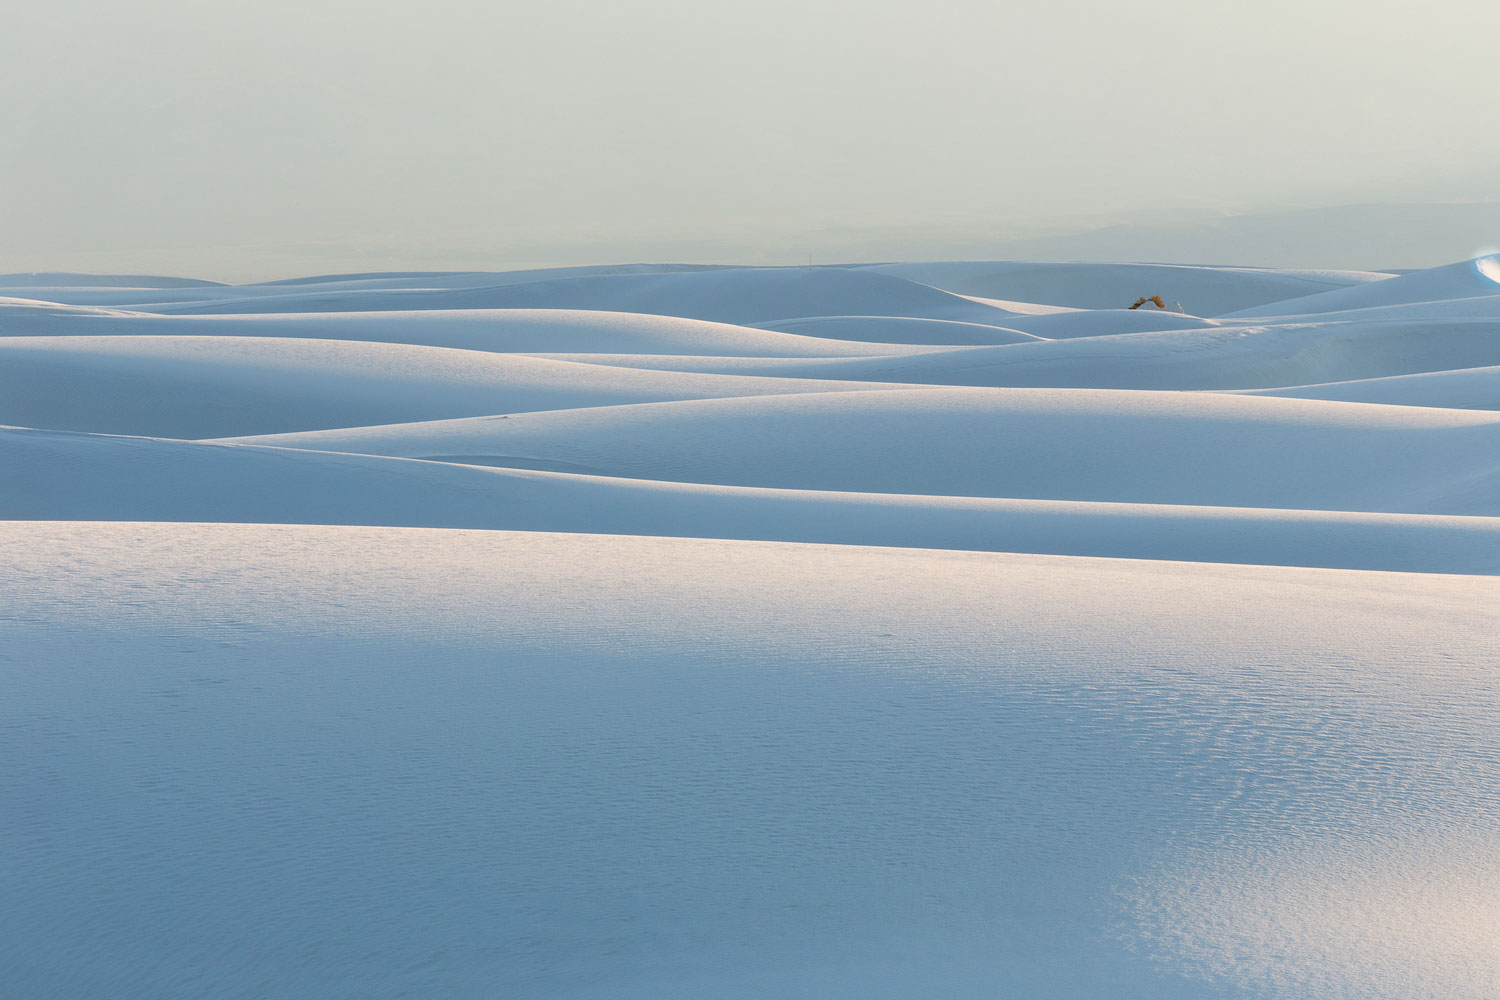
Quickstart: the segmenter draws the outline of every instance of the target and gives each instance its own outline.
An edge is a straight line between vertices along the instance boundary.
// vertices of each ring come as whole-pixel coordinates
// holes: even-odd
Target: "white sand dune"
[[[1018,317],[1010,323],[1016,329],[1046,340],[1068,339],[1175,330],[1194,330],[1212,328],[1216,321],[1186,314],[1155,309],[1132,310],[1127,308],[1060,312]]]
[[[1257,322],[1263,321],[1281,323],[1295,322],[1301,319],[1311,319],[1321,322],[1364,322],[1380,320],[1395,321],[1401,320],[1500,319],[1500,295],[1489,293],[1469,295],[1465,297],[1381,304],[1332,309],[1309,314],[1305,317],[1289,316],[1257,318]],[[1216,322],[1236,324],[1244,321],[1230,317]],[[1479,290],[1484,291],[1488,286],[1481,285]],[[1289,307],[1294,303],[1284,303]]]
[[[858,383],[644,371],[496,353],[396,344],[253,337],[0,337],[0,423],[104,433],[196,438],[475,415],[751,393],[797,393],[859,389]]]
[[[783,268],[645,264],[508,272],[331,274],[237,287],[168,276],[0,275],[0,424],[0,512],[0,996],[942,997],[1171,1000],[1486,1000],[1500,994],[1500,682],[1500,266],[1493,257],[1400,274],[1202,266],[974,261]],[[1182,303],[1185,313],[1123,307],[1152,293]]]
[[[0,462],[17,484],[0,496],[0,518],[383,525],[723,538],[1447,573],[1500,574],[1500,517],[1464,517],[785,490],[649,481],[253,446],[0,428]]]
[[[936,388],[687,401],[240,438],[242,443],[430,459],[646,479],[809,490],[1447,514],[1500,514],[1500,497],[1477,500],[1467,484],[1500,474],[1500,414],[1237,395],[1081,390],[1005,390]]]
[[[860,344],[870,352],[839,358],[713,356],[706,355],[559,353],[537,352],[528,353],[530,357],[587,364],[653,371],[751,376],[801,380],[828,362],[869,358],[884,359],[932,353],[948,353],[955,348],[944,346],[911,346],[888,353],[882,349],[885,345]],[[848,384],[880,388],[889,383],[882,377],[865,382],[852,382]],[[884,365],[868,366],[877,376],[884,371]]]
[[[1403,274],[1382,282],[1362,284],[1289,300],[1273,302],[1231,313],[1235,317],[1310,315],[1328,312],[1402,305],[1500,294],[1500,255],[1491,255],[1441,267]]]
[[[231,286],[218,282],[166,277],[48,273],[0,275],[0,286],[8,295],[64,303],[89,305],[178,304],[221,301],[261,296],[280,297],[292,292],[340,292],[413,290],[453,290],[563,278],[620,274],[645,274],[724,269],[717,265],[632,264],[500,272],[442,272],[420,271],[319,275]]]
[[[792,333],[812,338],[842,339],[860,343],[878,342],[899,345],[993,345],[1028,342],[1042,338],[1016,329],[979,323],[907,317],[836,315],[794,318],[756,324],[759,329]]]
[[[279,295],[283,292],[252,285],[232,286],[214,282],[195,283],[176,286],[133,285],[129,283],[118,285],[109,284],[107,279],[114,276],[101,276],[105,280],[99,284],[60,283],[56,284],[13,284],[0,287],[9,298],[83,306],[130,309],[140,305],[170,304],[181,305],[190,303],[223,301],[227,296],[242,299],[258,295]]]
[[[30,272],[22,273],[0,274],[0,288],[20,288],[58,290],[73,288],[99,289],[108,288],[149,289],[184,289],[226,287],[222,283],[199,279],[168,276],[115,274],[107,275],[70,272]]]
[[[1387,273],[1147,264],[1000,262],[964,262],[906,263],[875,265],[868,269],[916,281],[964,295],[1023,301],[1092,310],[1124,309],[1142,296],[1158,294],[1181,303],[1190,314],[1210,316],[1347,288],[1359,288],[1392,277]]]
[[[5,842],[0,961],[18,995],[295,994],[315,986],[358,995],[652,996],[992,996],[996,985],[1034,997],[1485,996],[1494,986],[1495,834],[1500,818],[1495,630],[1479,628],[1500,598],[1494,578],[609,536],[341,527],[32,522],[0,525],[8,571],[0,579],[13,683],[3,707]]]
[[[738,268],[680,272],[591,275],[453,289],[422,289],[383,287],[359,290],[318,288],[192,303],[140,304],[141,310],[177,313],[216,313],[499,308],[558,308],[646,313],[741,324],[823,315],[871,315],[957,320],[1004,326],[1012,311],[915,282],[857,269],[825,268]]]
[[[1089,310],[1055,307],[1014,313],[999,326],[943,320],[869,316],[815,316],[755,323],[758,328],[822,337],[843,337],[861,341],[962,346],[994,345],[1038,340],[1070,339],[1147,332],[1209,329],[1219,324],[1214,320],[1156,308],[1141,311],[1124,308]]]
[[[983,347],[932,349],[905,357],[810,359],[795,365],[777,361],[721,365],[705,358],[693,370],[824,378],[962,385],[1200,390],[1271,388],[1384,377],[1500,364],[1500,319],[1470,319],[1334,322],[1305,321],[1248,326],[1220,326]]]
[[[501,352],[552,353],[604,352],[685,355],[726,355],[749,358],[899,355],[923,350],[906,343],[858,343],[845,337],[829,338],[663,316],[576,310],[450,310],[291,314],[168,316],[95,306],[87,307],[0,298],[0,336],[225,336],[346,340]],[[984,344],[1036,339],[975,324],[943,324],[995,333]]]
[[[237,287],[263,291],[314,286],[337,287],[344,289],[412,288],[419,289],[459,289],[578,277],[637,274],[678,273],[731,269],[730,265],[674,263],[635,263],[615,265],[595,265],[517,270],[502,272],[478,271],[437,272],[423,271],[329,274],[275,280]]]
[[[1442,371],[1390,377],[1261,390],[1248,390],[1245,394],[1351,401],[1413,406],[1470,409],[1500,410],[1500,365],[1478,368]]]

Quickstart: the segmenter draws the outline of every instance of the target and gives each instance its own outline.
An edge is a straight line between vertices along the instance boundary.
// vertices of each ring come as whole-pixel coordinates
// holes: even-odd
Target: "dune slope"
[[[1494,632],[1469,627],[1500,598],[1494,579],[662,538],[344,527],[28,522],[1,525],[8,654],[27,668],[3,704],[6,771],[0,961],[16,994],[287,993],[628,996],[989,995],[997,975],[1030,997],[1481,996],[1493,985],[1494,940],[1456,919],[1484,920],[1500,890],[1493,862],[1500,807]]]
[[[647,263],[508,272],[329,274],[237,287],[185,278],[48,273],[0,276],[0,870],[0,997],[911,997],[1175,1000],[1483,1000],[1500,994],[1500,628],[1500,262],[1487,258],[1400,274],[1185,265],[966,261],[781,268]],[[1125,307],[1155,293],[1186,311]]]
[[[1495,497],[1476,510],[1467,494],[1452,500],[1447,491],[1500,468],[1500,414],[1220,394],[954,388],[933,388],[688,401],[229,439],[246,443],[662,480],[793,489],[1205,505],[1479,514],[1500,514]]]
[[[1500,574],[1500,518],[838,492],[677,483],[278,448],[0,428],[0,465],[8,470],[14,484],[0,496],[0,520],[36,518],[458,527],[788,541],[1471,574]]]
[[[800,393],[868,388],[886,391],[884,384],[651,371],[506,354],[411,345],[257,337],[0,337],[0,421],[14,425],[108,433],[190,438],[284,431],[685,398],[730,397],[740,392]]]

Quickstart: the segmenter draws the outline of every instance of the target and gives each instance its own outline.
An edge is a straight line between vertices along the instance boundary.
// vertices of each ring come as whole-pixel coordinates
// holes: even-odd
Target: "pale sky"
[[[115,270],[154,269],[233,279],[274,276],[310,255],[338,266],[428,266],[456,255],[471,265],[636,260],[662,244],[773,261],[814,248],[816,231],[1103,225],[1129,213],[1244,211],[1411,198],[1481,199],[1500,174],[1500,113],[1493,105],[1500,6],[1492,0],[1049,0],[1045,3],[953,0],[552,0],[545,2],[330,0],[52,0],[6,11],[6,53],[0,71],[0,266],[7,270],[67,268],[107,259]]]

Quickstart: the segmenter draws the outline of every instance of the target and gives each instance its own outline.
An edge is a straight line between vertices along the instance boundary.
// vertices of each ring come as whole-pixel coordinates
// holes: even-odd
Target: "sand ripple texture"
[[[1398,274],[1192,266],[962,262],[807,268],[639,265],[532,272],[348,275],[239,286],[166,278],[43,274],[0,276],[0,989],[4,997],[547,997],[1489,998],[1500,994],[1500,260]],[[1155,293],[1184,312],[1125,307]]]

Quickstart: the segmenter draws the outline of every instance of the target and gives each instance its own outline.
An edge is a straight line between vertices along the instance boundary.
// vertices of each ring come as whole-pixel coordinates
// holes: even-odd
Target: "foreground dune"
[[[0,946],[17,995],[295,993],[573,996],[988,995],[997,977],[1027,997],[1486,995],[1495,986],[1494,863],[1500,805],[1494,630],[1475,628],[1500,598],[1494,579],[706,540],[344,527],[19,522],[0,526],[9,657],[26,667],[5,703],[7,758],[31,763],[0,776],[9,816]]]
[[[0,750],[0,996],[688,997],[1487,998],[1499,994],[1500,664],[1500,262],[1483,259],[1405,274],[1195,266],[952,262],[790,268],[630,265],[528,271],[328,275],[237,287],[166,276],[0,275]],[[1186,312],[1127,307],[1154,293]]]

